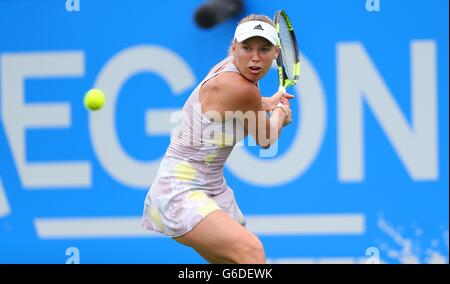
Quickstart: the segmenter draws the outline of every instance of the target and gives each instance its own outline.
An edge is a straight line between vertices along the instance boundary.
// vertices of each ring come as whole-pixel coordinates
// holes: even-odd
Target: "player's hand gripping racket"
[[[297,83],[300,71],[300,66],[298,46],[293,27],[289,18],[285,11],[281,10],[275,13],[274,20],[275,27],[278,34],[278,46],[280,50],[277,60],[279,84],[279,91],[286,92],[286,88],[294,85]]]

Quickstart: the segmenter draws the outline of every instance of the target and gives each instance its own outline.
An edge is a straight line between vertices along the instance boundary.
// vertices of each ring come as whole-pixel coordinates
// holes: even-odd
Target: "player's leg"
[[[261,242],[255,235],[232,219],[225,211],[218,210],[211,213],[207,216],[188,233],[174,239],[183,244],[193,248],[210,263],[245,263],[260,264],[265,263],[265,256],[264,249]]]

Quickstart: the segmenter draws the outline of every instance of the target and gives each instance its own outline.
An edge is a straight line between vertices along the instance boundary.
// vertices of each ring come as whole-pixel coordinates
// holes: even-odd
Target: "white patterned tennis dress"
[[[225,72],[239,72],[235,65],[231,62],[231,58],[227,58],[218,64],[212,72],[205,77],[190,95],[182,110],[182,120],[172,133],[171,142],[161,162],[155,179],[148,192],[145,200],[142,224],[144,228],[156,231],[172,237],[180,236],[188,232],[212,211],[223,210],[233,219],[244,226],[246,224],[243,215],[237,205],[233,191],[227,184],[224,175],[224,164],[236,143],[244,138],[236,134],[243,130],[242,124],[233,119],[227,120],[223,122],[213,121],[202,112],[199,99],[199,91],[202,85],[213,77]]]

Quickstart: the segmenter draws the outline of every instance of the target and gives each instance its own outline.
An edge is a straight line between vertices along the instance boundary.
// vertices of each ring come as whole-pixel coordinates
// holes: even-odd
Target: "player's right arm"
[[[257,144],[264,148],[268,148],[277,141],[281,133],[281,130],[286,121],[290,121],[291,117],[291,111],[288,103],[286,102],[280,107],[275,108],[268,118],[266,110],[263,106],[262,99],[258,87],[238,74],[230,72],[221,77],[218,83],[220,85],[221,93],[220,97],[222,101],[221,105],[227,110],[231,110],[235,113],[235,117],[243,124],[246,131],[251,134]]]

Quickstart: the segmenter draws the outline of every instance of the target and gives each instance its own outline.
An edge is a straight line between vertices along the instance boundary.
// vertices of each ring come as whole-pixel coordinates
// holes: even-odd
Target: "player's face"
[[[253,37],[241,42],[232,42],[232,51],[235,61],[236,66],[243,76],[252,82],[256,82],[262,78],[267,73],[271,66],[273,61],[278,55],[278,48],[262,37]]]

